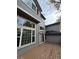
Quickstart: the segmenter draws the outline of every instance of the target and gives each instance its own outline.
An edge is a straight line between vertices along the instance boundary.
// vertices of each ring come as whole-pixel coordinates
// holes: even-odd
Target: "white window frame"
[[[21,29],[20,40],[19,46],[16,48],[18,49],[31,45],[36,43],[36,28],[36,24],[32,22],[35,26],[35,28],[24,26],[18,26],[16,27]],[[31,43],[25,44],[26,45],[21,45],[22,37],[23,29],[27,29],[33,31],[31,30],[35,30],[35,41],[33,43],[32,41],[32,37],[31,38]],[[31,37],[32,35],[32,33],[31,31]],[[23,19],[24,19],[24,18],[23,17]],[[29,20],[28,19],[28,21],[29,21]],[[31,22],[31,21],[30,20],[30,22]]]
[[[36,43],[36,29],[36,25],[35,28],[32,28],[24,26],[18,26],[18,28],[21,28],[21,32],[20,39],[19,47],[16,48],[18,49],[31,45]],[[32,30],[30,31],[35,30],[35,41],[33,43],[32,40],[32,32],[31,33],[31,43],[25,44],[26,45],[21,45],[22,37],[23,29],[27,29]]]

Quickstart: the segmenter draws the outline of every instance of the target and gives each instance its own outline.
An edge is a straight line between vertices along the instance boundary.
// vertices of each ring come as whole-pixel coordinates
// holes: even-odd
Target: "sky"
[[[47,0],[38,0],[39,3],[42,9],[42,13],[45,17],[46,18],[45,23],[45,25],[48,25],[56,22],[57,20],[58,15],[57,14],[56,15],[57,11],[53,4],[51,3]]]

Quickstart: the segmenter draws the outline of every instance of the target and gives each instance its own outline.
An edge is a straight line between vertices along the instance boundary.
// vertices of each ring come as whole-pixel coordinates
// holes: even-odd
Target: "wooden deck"
[[[18,57],[17,59],[61,59],[61,55],[60,57],[61,53],[61,49],[60,45],[47,43],[44,43],[36,47],[29,50],[27,54],[26,52],[24,55]]]

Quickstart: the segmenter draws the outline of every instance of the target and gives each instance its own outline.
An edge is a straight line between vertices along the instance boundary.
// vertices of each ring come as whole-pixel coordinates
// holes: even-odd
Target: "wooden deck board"
[[[34,48],[30,49],[28,53],[26,53],[23,55],[18,57],[17,59],[61,59],[61,55],[60,57],[61,53],[61,49],[60,45],[54,44],[44,43]]]

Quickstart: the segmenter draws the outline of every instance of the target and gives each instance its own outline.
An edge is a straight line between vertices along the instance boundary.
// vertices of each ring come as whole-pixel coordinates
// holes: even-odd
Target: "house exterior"
[[[60,44],[61,42],[61,33],[60,28],[61,30],[60,23],[61,20],[59,19],[56,23],[52,24],[46,26],[46,37],[45,35],[46,39],[47,42],[58,43]]]
[[[45,42],[45,24],[44,20],[45,22],[45,18],[41,13],[42,11],[40,6],[37,0],[17,0],[17,54],[20,55],[21,55],[28,51],[29,49],[34,47],[44,42]]]

